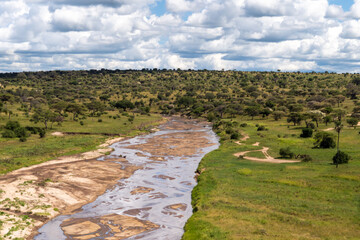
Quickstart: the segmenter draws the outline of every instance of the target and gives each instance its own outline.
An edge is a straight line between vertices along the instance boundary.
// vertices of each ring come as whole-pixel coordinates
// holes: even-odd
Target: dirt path
[[[233,155],[237,157],[243,156],[243,158],[248,160],[255,161],[273,163],[278,163],[276,164],[283,163],[292,163],[301,162],[298,160],[286,160],[276,159],[270,156],[268,153],[269,148],[267,147],[263,147],[263,149],[257,150],[247,151],[236,153]],[[248,153],[253,152],[258,152],[260,151],[264,154],[265,158],[265,159],[260,158],[244,156]],[[239,142],[241,141],[245,141],[251,137],[247,134],[245,133],[241,133],[244,137],[235,143],[239,145],[244,145],[244,143]],[[260,146],[260,142],[255,142],[257,143],[252,144],[252,146]]]
[[[240,139],[240,141],[245,141],[251,137],[247,134],[243,132],[240,133],[243,135],[243,138]]]
[[[301,162],[298,160],[284,160],[276,159],[270,156],[268,153],[269,148],[265,147],[262,148],[264,149],[257,150],[247,151],[236,153],[233,155],[237,157],[243,156],[244,159],[255,161],[273,163],[292,163]],[[253,157],[244,156],[248,153],[253,152],[259,152],[257,151],[261,151],[264,155],[266,158],[264,159]]]
[[[328,128],[326,129],[322,130],[324,131],[331,131],[336,129],[333,128]],[[360,126],[360,121],[359,123],[355,126]],[[350,127],[351,129],[354,127]]]

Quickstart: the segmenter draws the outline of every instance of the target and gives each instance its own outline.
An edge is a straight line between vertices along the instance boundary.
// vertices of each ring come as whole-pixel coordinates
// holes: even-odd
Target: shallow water
[[[83,206],[81,211],[75,214],[58,216],[39,229],[39,234],[33,239],[40,240],[50,240],[73,239],[65,236],[60,226],[64,220],[71,218],[84,219],[92,219],[111,214],[115,214],[135,217],[141,220],[145,220],[160,225],[158,229],[146,232],[127,238],[128,239],[180,239],[183,234],[183,228],[187,220],[192,215],[191,198],[191,192],[196,184],[194,177],[199,163],[205,154],[213,150],[217,149],[219,145],[217,137],[212,131],[210,126],[199,123],[192,122],[196,128],[190,128],[180,129],[176,126],[183,124],[185,120],[179,119],[173,119],[160,128],[160,131],[144,136],[140,136],[121,142],[113,144],[111,147],[115,149],[109,156],[99,158],[100,161],[113,158],[119,158],[119,156],[126,156],[126,160],[131,164],[143,167],[138,170],[129,178],[120,180],[117,185],[107,191],[93,202]],[[156,157],[161,157],[166,161],[155,161],[149,158],[155,157],[148,152],[130,148],[137,145],[146,143],[153,138],[164,135],[163,139],[169,138],[169,134],[180,133],[187,133],[189,132],[194,133],[198,132],[203,133],[208,141],[212,146],[202,148],[198,148],[196,154],[186,156],[156,155]],[[110,230],[108,231],[101,231],[100,236],[91,239],[106,239],[114,235]],[[151,191],[135,192],[133,191],[139,187]],[[175,148],[178,146],[171,146],[168,148]]]

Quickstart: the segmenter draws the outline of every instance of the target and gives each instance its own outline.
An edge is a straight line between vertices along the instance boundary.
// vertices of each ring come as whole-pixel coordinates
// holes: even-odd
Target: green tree
[[[336,166],[337,169],[338,167],[338,165],[341,164],[348,163],[351,158],[347,153],[340,151],[339,151],[334,155],[333,160],[333,164],[337,165]]]
[[[84,114],[85,110],[85,107],[82,105],[74,103],[70,103],[66,108],[65,112],[69,112],[73,114],[73,120],[80,115]]]
[[[85,103],[85,105],[91,112],[90,116],[96,116],[96,114],[100,114],[104,112],[105,110],[105,105],[102,103],[98,101],[93,101],[89,103]]]
[[[287,119],[287,122],[290,123],[290,122],[294,123],[294,126],[299,125],[300,125],[301,121],[303,120],[303,116],[299,113],[290,113],[290,114]]]
[[[355,128],[353,129],[356,129],[356,127],[359,121],[357,120],[359,119],[354,118],[351,118],[347,119],[347,123],[351,126]]]
[[[333,134],[326,132],[319,132],[315,134],[314,139],[315,140],[314,145],[315,148],[335,148],[336,144],[334,138],[335,140],[335,136]]]
[[[128,109],[134,109],[135,107],[135,106],[131,101],[124,99],[119,101],[118,101],[114,103],[113,104],[114,107],[119,109],[123,109],[125,111]]]
[[[46,130],[48,127],[48,122],[54,122],[57,115],[57,114],[51,111],[52,110],[47,110],[40,108],[36,109],[35,108],[35,112],[32,116],[31,120],[35,122],[35,123],[42,122],[44,125]]]
[[[250,106],[246,108],[245,107],[245,112],[249,117],[250,115],[253,121],[254,117],[259,115],[260,111],[260,107],[258,106]]]

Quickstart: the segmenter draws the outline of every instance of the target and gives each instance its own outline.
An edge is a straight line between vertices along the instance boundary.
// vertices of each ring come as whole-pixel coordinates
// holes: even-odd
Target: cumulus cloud
[[[356,0],[349,11],[344,11],[341,5],[329,4],[327,0],[151,0],[24,0],[3,0],[0,6],[0,71],[46,70],[53,69],[125,68],[173,68],[261,70],[312,71],[324,71],[353,72],[359,70],[360,48],[360,0]],[[161,5],[167,8],[165,14],[159,14],[153,9],[153,5]]]

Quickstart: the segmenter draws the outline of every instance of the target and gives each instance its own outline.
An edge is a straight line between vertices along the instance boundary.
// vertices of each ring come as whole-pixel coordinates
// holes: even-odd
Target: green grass
[[[185,226],[185,232],[183,239],[297,239],[359,239],[360,233],[360,165],[359,137],[358,130],[345,129],[341,134],[341,149],[351,155],[352,159],[349,164],[341,165],[337,169],[331,164],[331,158],[336,153],[336,149],[313,149],[313,140],[299,138],[301,129],[292,126],[288,127],[284,121],[260,120],[250,121],[238,118],[238,122],[247,122],[250,126],[240,129],[250,135],[250,139],[246,141],[244,145],[238,145],[229,141],[224,141],[219,149],[208,154],[202,161],[199,167],[207,170],[199,176],[199,182],[192,194],[194,213]],[[235,158],[233,153],[249,150],[254,142],[261,142],[261,146],[271,147],[270,154],[276,158],[281,147],[290,146],[295,153],[308,154],[315,160],[309,163],[281,164],[262,163]],[[267,126],[268,131],[256,132],[256,123]]]
[[[266,158],[262,152],[261,151],[258,151],[254,152],[250,152],[245,154],[245,156],[258,158],[263,159],[265,159]]]
[[[20,168],[44,162],[60,156],[76,154],[96,149],[97,146],[104,142],[108,138],[100,134],[119,134],[123,136],[134,136],[142,132],[146,131],[153,126],[158,124],[162,117],[159,115],[152,114],[151,116],[143,115],[135,116],[134,122],[130,123],[127,117],[121,115],[117,112],[111,112],[98,118],[89,118],[77,121],[72,121],[69,116],[60,126],[55,124],[48,131],[45,138],[41,138],[37,135],[33,135],[28,138],[26,142],[20,142],[18,138],[10,139],[0,138],[0,175]],[[11,119],[19,121],[22,126],[30,126],[45,127],[41,122],[36,124],[32,122],[20,112],[16,110],[16,104],[13,107],[14,114]],[[51,133],[56,131],[65,132],[76,132],[91,133],[91,135],[66,135],[62,137],[51,136]],[[9,120],[2,115],[0,117],[0,126],[5,124]],[[120,115],[120,118],[115,119],[108,116],[115,116]],[[84,125],[80,125],[80,121],[83,121]],[[99,118],[103,122],[98,122]]]
[[[106,137],[98,135],[90,135],[84,136],[76,135],[59,137],[49,136],[42,139],[35,135],[30,137],[26,142],[21,142],[16,139],[2,142],[0,148],[0,173],[5,173],[19,168],[41,163],[55,158],[61,156],[75,154],[92,150],[105,141]]]

